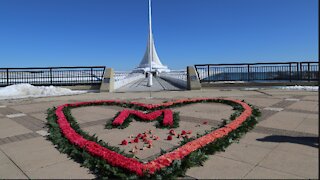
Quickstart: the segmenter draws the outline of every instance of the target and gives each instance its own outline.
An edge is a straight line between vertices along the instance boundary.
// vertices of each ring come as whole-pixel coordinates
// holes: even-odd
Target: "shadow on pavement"
[[[287,136],[275,135],[271,135],[269,136],[265,136],[267,137],[257,139],[258,141],[267,142],[280,142],[278,143],[285,142],[299,144],[310,146],[316,148],[320,147],[319,146],[319,137],[301,137]]]

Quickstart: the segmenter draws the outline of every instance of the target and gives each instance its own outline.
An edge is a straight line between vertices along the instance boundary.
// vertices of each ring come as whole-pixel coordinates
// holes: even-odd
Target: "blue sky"
[[[208,63],[274,62],[281,61],[305,61],[309,60],[318,61],[318,0],[153,0],[153,31],[157,50],[161,61],[172,69],[183,69],[188,65]],[[32,67],[55,66],[80,66],[101,65],[115,68],[115,70],[131,70],[139,64],[145,51],[148,31],[148,0],[0,0],[0,67]]]

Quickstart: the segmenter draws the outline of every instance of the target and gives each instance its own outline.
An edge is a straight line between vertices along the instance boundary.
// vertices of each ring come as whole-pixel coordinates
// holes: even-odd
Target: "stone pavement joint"
[[[316,134],[308,133],[304,132],[300,132],[296,131],[288,130],[273,128],[257,126],[252,130],[250,131],[264,134],[278,135],[283,136],[293,136],[306,137],[310,137],[319,136]]]
[[[288,109],[290,108],[286,109],[283,111],[291,112],[295,112],[309,114],[319,114],[319,112],[305,110],[299,109]]]
[[[259,122],[267,119],[273,115],[277,113],[276,112],[271,110],[266,109],[262,109],[260,110],[261,112],[261,117],[258,118],[258,120]]]
[[[33,131],[37,131],[43,129],[45,127],[45,123],[42,121],[33,117],[29,116],[25,116],[23,117],[18,117],[13,119],[14,121],[23,126]]]
[[[4,138],[0,138],[0,145],[2,145],[14,142],[22,141],[27,139],[36,138],[34,137],[38,137],[40,136],[36,133],[33,132],[31,133],[22,134],[18,135]]]
[[[22,113],[18,111],[8,107],[3,107],[5,108],[0,108],[0,114],[6,115],[15,114]]]
[[[259,90],[253,90],[255,91],[268,96],[273,96],[273,95]]]
[[[280,108],[284,108],[289,106],[295,103],[295,101],[288,101],[285,100],[281,101],[273,105],[272,107]]]
[[[1,148],[0,146],[0,151],[11,161],[14,165],[15,166],[20,170],[23,175],[29,179],[31,179],[17,164],[16,162],[11,159],[11,157],[6,154]]]

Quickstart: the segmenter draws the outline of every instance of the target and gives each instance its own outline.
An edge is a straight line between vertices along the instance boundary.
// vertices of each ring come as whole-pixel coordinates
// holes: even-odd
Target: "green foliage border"
[[[246,119],[237,129],[231,132],[225,137],[218,139],[202,148],[199,149],[191,153],[182,160],[176,160],[169,166],[158,171],[153,174],[149,174],[146,172],[144,176],[140,177],[133,173],[121,168],[111,166],[103,158],[92,156],[84,150],[70,143],[62,134],[59,127],[55,113],[56,107],[48,109],[47,124],[49,133],[48,138],[60,152],[66,154],[84,167],[87,167],[98,179],[103,178],[105,179],[110,178],[133,179],[145,178],[158,179],[174,179],[180,176],[183,176],[188,168],[195,166],[201,166],[208,157],[218,151],[223,151],[233,142],[238,142],[239,138],[254,127],[257,122],[257,118],[261,115],[260,111],[256,108],[249,104],[253,111],[251,116]],[[86,139],[96,142],[100,145],[127,157],[133,157],[133,155],[124,153],[120,148],[112,146],[98,139],[96,135],[90,135],[82,130],[71,114],[70,110],[78,107],[64,107],[64,113],[72,128],[78,133]],[[226,100],[220,99],[215,99],[213,100],[203,100],[200,102],[189,102],[179,103],[169,106],[160,106],[151,110],[158,110],[166,108],[170,108],[179,107],[187,104],[202,103],[210,103],[210,102],[227,104],[232,106],[235,111],[228,120],[224,120],[220,127],[222,127],[238,117],[243,111],[242,105]],[[98,105],[114,105],[129,108],[148,111],[147,108],[128,103],[118,102],[113,102],[111,103],[103,103]],[[207,134],[218,128],[212,128],[212,131],[207,131],[203,134],[199,134],[194,138],[184,139],[181,143],[181,145]],[[84,105],[84,106],[97,105],[96,103]]]

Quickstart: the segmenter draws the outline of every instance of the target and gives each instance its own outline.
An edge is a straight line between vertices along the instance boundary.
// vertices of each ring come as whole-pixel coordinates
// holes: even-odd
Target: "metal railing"
[[[280,62],[278,63],[256,63],[234,64],[199,64],[195,65],[195,66],[200,82],[205,82],[228,81],[252,81],[256,82],[277,81],[319,81],[319,66],[318,62]]]
[[[104,66],[88,66],[86,67],[47,67],[41,68],[43,67],[21,68],[0,68],[0,86],[5,86],[24,83],[28,83],[34,85],[44,85],[42,86],[51,85],[67,86],[72,85],[91,85],[100,84],[102,81],[105,68]]]

